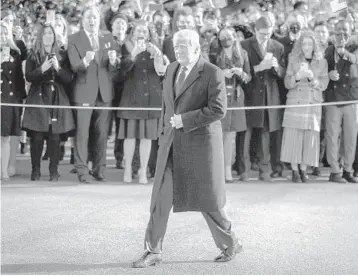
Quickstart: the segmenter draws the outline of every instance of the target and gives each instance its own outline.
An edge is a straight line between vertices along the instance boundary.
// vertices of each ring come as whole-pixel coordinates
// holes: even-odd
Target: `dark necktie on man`
[[[187,69],[188,71],[187,66],[186,68],[185,66],[181,68],[181,73],[180,73],[175,86],[175,94],[177,98],[178,94],[179,96],[180,90],[184,82],[186,75]]]

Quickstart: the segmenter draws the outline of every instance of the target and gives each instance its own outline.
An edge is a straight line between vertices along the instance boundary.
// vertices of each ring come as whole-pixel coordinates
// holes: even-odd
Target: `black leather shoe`
[[[31,181],[41,180],[40,179],[41,175],[40,172],[36,171],[32,171],[31,176]]]
[[[321,176],[321,172],[319,168],[318,167],[314,167],[312,174],[312,175],[317,176]]]
[[[353,177],[357,178],[358,176],[358,171],[354,171]]]
[[[92,173],[92,177],[97,181],[104,182],[106,182],[106,179],[103,173],[97,173],[99,174],[95,173]]]
[[[77,169],[76,168],[72,168],[70,171],[71,174],[77,174]]]
[[[219,256],[218,256],[213,260],[216,262],[228,262],[234,259],[236,255],[236,254],[240,253],[243,249],[242,243],[238,242],[232,247],[227,248],[221,252]]]
[[[298,172],[299,171],[292,170],[292,182],[296,183],[300,182],[300,176]]]
[[[266,182],[271,182],[269,183],[273,182],[273,180],[269,175],[260,175],[259,178],[259,180]]]
[[[78,178],[80,183],[89,184],[90,182],[85,175],[78,175]]]
[[[277,178],[282,177],[282,172],[272,172],[270,176],[272,177],[270,178]]]
[[[300,170],[300,177],[302,182],[304,183],[308,182],[309,179],[307,174],[306,171],[304,171]]]
[[[59,176],[60,176],[58,172],[54,173],[50,173],[50,181],[58,182]]]
[[[146,251],[142,257],[138,260],[134,262],[133,261],[132,267],[135,268],[143,268],[151,266],[155,266],[159,265],[162,261],[162,257],[161,253],[156,254],[148,251]]]
[[[342,177],[340,174],[341,173],[331,173],[329,179],[330,182],[334,182],[343,184],[347,183],[347,180],[343,178]]]
[[[358,180],[357,179],[353,177],[353,174],[345,171],[343,171],[342,179],[343,177],[346,181],[347,179],[347,182],[352,183],[358,183]]]
[[[123,165],[122,164],[122,160],[117,160],[116,163],[116,168],[119,169],[124,169]]]

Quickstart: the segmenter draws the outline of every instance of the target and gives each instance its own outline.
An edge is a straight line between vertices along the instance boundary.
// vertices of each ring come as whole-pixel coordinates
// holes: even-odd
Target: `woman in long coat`
[[[287,105],[306,104],[307,106],[303,107],[294,107],[286,108],[284,115],[283,124],[284,129],[281,156],[281,161],[291,163],[292,169],[292,181],[297,183],[301,177],[302,182],[306,182],[308,179],[306,172],[307,165],[315,167],[318,167],[319,157],[321,116],[322,110],[321,106],[309,106],[311,104],[315,104],[323,102],[322,92],[326,89],[329,81],[328,74],[328,66],[326,61],[312,32],[306,32],[297,40],[289,57],[289,63],[284,82],[286,87],[289,91],[287,95]],[[298,165],[300,165],[300,174],[298,171]]]
[[[1,103],[13,103],[17,104],[21,103],[26,96],[24,80],[22,70],[22,65],[23,56],[26,56],[26,49],[25,44],[21,43],[23,49],[19,48],[12,39],[12,35],[10,33],[10,29],[5,22],[1,21]],[[11,158],[10,136],[17,137],[21,134],[21,108],[9,106],[1,106],[1,148],[2,152],[1,165],[1,180],[8,180],[9,176],[13,175],[15,171],[14,164],[16,157]],[[18,147],[18,143],[16,143],[16,150]],[[12,158],[14,162],[10,162]]]
[[[56,36],[54,28],[50,25],[45,25],[40,28],[38,33],[35,45],[26,62],[26,78],[31,84],[27,100],[27,104],[51,105],[57,105],[70,106],[70,102],[64,87],[72,81],[72,74],[70,69],[67,51],[59,50],[56,41]],[[29,107],[25,109],[23,121],[23,128],[28,131],[28,135],[31,139],[30,149],[32,166],[31,181],[38,180],[41,175],[40,169],[41,155],[43,148],[44,138],[48,138],[48,142],[50,163],[49,167],[50,175],[50,181],[57,181],[59,176],[58,171],[58,167],[60,152],[60,134],[65,134],[74,129],[75,127],[72,110],[68,109],[34,108]]]
[[[133,27],[132,39],[135,43],[133,48],[127,41],[123,46],[122,51],[121,69],[126,75],[119,107],[156,107],[160,108],[161,104],[162,89],[161,80],[155,69],[154,62],[154,58],[160,58],[161,54],[160,50],[151,41],[150,31],[146,22],[140,21]],[[126,110],[118,112],[117,116],[121,118],[118,139],[125,139],[124,144],[124,153],[125,163],[124,182],[128,183],[132,182],[132,163],[135,147],[136,138],[140,140],[140,161],[139,182],[143,184],[147,183],[147,177],[146,175],[152,140],[158,139],[158,123],[160,115],[160,111],[129,111]]]
[[[244,94],[241,84],[247,83],[251,80],[250,67],[247,52],[241,48],[240,43],[233,28],[225,27],[218,34],[218,43],[219,47],[217,55],[210,55],[211,62],[223,70],[226,84],[227,100],[227,107],[244,107]],[[226,182],[233,182],[232,173],[232,157],[233,141],[236,133],[238,143],[235,145],[238,147],[236,151],[238,164],[236,164],[241,180],[247,180],[245,173],[245,166],[243,156],[246,125],[246,115],[244,110],[228,110],[225,117],[222,121],[224,144],[225,170]]]

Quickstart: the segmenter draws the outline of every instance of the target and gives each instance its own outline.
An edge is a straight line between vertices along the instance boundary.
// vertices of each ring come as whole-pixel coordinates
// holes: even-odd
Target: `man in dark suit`
[[[252,78],[251,82],[246,85],[245,94],[245,106],[260,106],[281,105],[281,100],[279,91],[278,80],[283,79],[285,71],[284,48],[282,44],[270,38],[273,31],[273,25],[271,21],[268,17],[264,16],[256,21],[255,30],[256,35],[242,42],[242,46],[248,53],[250,62]],[[272,136],[281,129],[283,111],[280,109],[271,109],[267,110],[261,109],[255,110],[247,110],[247,128],[245,140],[244,152],[246,168],[251,168],[250,159],[250,145],[252,134],[254,129],[260,132],[259,137],[260,146],[259,151],[259,156],[260,180],[271,183],[272,179],[269,173],[270,152],[270,148],[278,145],[270,142]],[[272,150],[276,152],[279,150]]]
[[[221,254],[214,260],[218,262],[226,262],[232,260],[237,253],[241,251],[242,246],[231,230],[231,223],[223,208],[226,202],[225,187],[223,141],[222,134],[221,119],[225,116],[227,104],[225,82],[222,71],[217,67],[203,59],[200,54],[200,45],[198,32],[191,30],[181,30],[174,35],[174,47],[177,61],[168,66],[163,86],[163,101],[160,125],[159,149],[150,210],[151,214],[145,237],[145,253],[140,259],[133,263],[133,267],[139,268],[154,265],[161,262],[162,242],[166,231],[169,214],[172,208],[174,212],[198,211],[202,213],[207,222],[217,246],[221,250]]]
[[[193,31],[196,27],[194,15],[190,7],[183,7],[178,9],[177,9],[174,14],[172,22],[172,29],[173,35],[179,30],[189,29],[193,29]],[[173,45],[173,36],[169,36],[164,39],[163,44],[163,54],[167,56],[170,62],[174,62],[176,59],[174,50]]]
[[[71,65],[73,71],[76,75],[74,82],[73,99],[74,104],[78,106],[101,107],[110,107],[112,103],[113,97],[112,78],[116,71],[116,57],[115,44],[111,34],[99,31],[100,15],[98,8],[92,6],[84,10],[83,15],[83,29],[69,37],[68,46],[68,52]],[[74,148],[75,166],[77,170],[79,181],[85,183],[89,182],[86,176],[86,170],[88,170],[86,164],[88,153],[87,145],[89,137],[93,143],[90,147],[92,151],[93,165],[92,174],[95,179],[99,181],[105,181],[104,171],[106,164],[106,151],[110,118],[110,110],[79,109],[76,113],[77,128],[74,142],[75,146]]]

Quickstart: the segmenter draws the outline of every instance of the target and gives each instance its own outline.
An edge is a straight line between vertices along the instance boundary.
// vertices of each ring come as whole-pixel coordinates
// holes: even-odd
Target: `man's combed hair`
[[[191,45],[196,46],[200,46],[200,38],[198,33],[194,30],[185,29],[179,31],[174,34],[173,40],[174,44],[178,39],[185,39],[189,41],[190,41]]]

